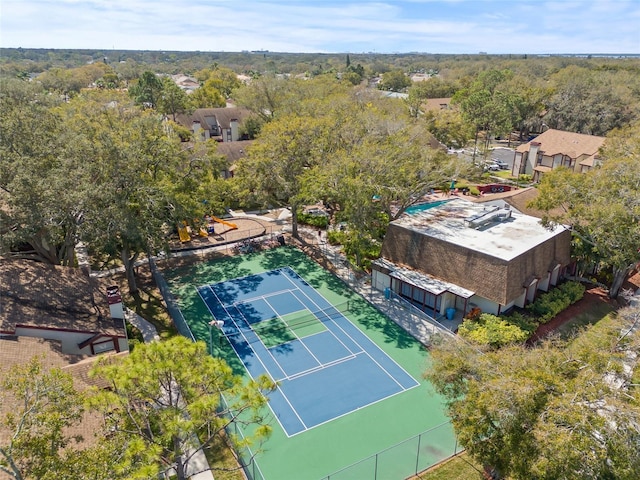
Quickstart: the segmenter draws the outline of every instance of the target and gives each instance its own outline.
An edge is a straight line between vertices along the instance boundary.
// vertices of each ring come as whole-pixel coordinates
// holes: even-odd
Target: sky
[[[403,53],[412,52],[454,54],[485,52],[491,54],[560,54],[564,53],[587,54],[640,54],[640,0],[407,0],[403,1],[321,0],[286,0],[280,1],[258,0],[0,0],[0,46],[4,47],[237,52],[247,50],[268,50],[273,52],[354,53]]]

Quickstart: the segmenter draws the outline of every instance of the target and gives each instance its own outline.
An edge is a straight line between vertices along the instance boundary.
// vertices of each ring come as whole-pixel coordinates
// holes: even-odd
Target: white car
[[[501,160],[494,158],[491,159],[491,160],[493,164],[497,165],[499,169],[505,170],[509,169],[509,165],[505,162]]]

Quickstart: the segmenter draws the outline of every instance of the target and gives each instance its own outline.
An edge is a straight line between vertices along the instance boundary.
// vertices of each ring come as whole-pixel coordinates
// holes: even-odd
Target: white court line
[[[246,337],[231,314],[229,312],[227,308],[220,300],[215,291],[209,287],[214,295],[233,323],[238,331],[245,340],[247,344],[251,349],[262,366],[265,372],[270,375],[266,366],[263,362],[260,356],[252,346],[250,341]],[[304,431],[309,429],[289,400],[282,390],[280,388],[280,393],[288,405],[290,406],[291,410],[304,427]],[[236,354],[245,367],[245,369],[251,378],[255,380],[241,358],[235,348],[231,345]],[[276,412],[270,407],[271,411],[285,433],[286,433],[286,430],[282,424]],[[237,311],[243,316],[244,321],[248,324],[251,331],[257,336],[261,343],[259,336],[250,326],[250,325],[240,310]],[[280,364],[274,359],[275,362],[284,374],[285,373]],[[266,346],[263,345],[267,351]]]
[[[365,336],[373,346],[375,348],[376,348],[418,384],[420,384],[400,365],[369,338],[359,329],[343,314],[317,290],[315,288],[311,287],[318,296],[331,306],[324,310],[328,310],[332,308],[357,330],[360,334]],[[357,345],[361,348],[378,367],[399,386],[401,387],[402,391],[407,390],[403,385],[372,356],[366,348],[357,341],[343,329],[329,316],[330,319],[334,324],[338,328]],[[303,295],[309,299],[320,311],[319,305],[301,290],[300,290]],[[286,267],[292,270],[299,278],[302,278],[291,267]],[[288,276],[287,279],[292,283],[294,283]]]

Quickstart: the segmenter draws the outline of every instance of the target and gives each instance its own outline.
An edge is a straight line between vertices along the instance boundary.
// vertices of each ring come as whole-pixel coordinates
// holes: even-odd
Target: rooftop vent
[[[511,210],[508,208],[501,208],[497,206],[494,206],[476,215],[469,217],[464,220],[466,225],[470,228],[476,229],[491,223],[504,221],[511,217]]]

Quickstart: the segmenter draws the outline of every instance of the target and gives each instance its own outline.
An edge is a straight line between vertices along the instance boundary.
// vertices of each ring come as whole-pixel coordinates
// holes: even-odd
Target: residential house
[[[123,318],[113,318],[111,314],[114,297],[108,298],[108,285],[98,279],[90,277],[80,269],[51,265],[28,260],[2,259],[0,263],[0,336],[23,337],[32,337],[60,341],[61,353],[71,355],[94,355],[109,351],[121,352],[129,350],[126,330]]]
[[[201,86],[195,78],[182,74],[178,74],[176,75],[171,75],[170,78],[175,82],[178,87],[187,93],[191,93]]]
[[[254,141],[248,140],[239,140],[241,141],[229,142],[224,142],[218,143],[217,148],[218,153],[225,156],[227,160],[227,167],[221,174],[223,178],[229,178],[233,177],[236,166],[236,162],[245,156],[247,149]]]
[[[227,108],[209,108],[197,109],[191,114],[178,114],[176,117],[176,122],[188,129],[197,137],[204,139],[213,139],[220,142],[236,142],[247,138],[241,138],[240,127],[244,119],[248,118],[252,114],[249,110],[239,107],[229,107]]]
[[[498,315],[516,307],[523,307],[534,300],[539,291],[546,291],[561,279],[570,262],[570,231],[561,225],[551,230],[543,227],[538,218],[520,213],[502,200],[484,203],[475,203],[461,198],[457,198],[414,213],[407,213],[390,223],[382,247],[381,258],[372,263],[372,287],[402,297],[435,318],[440,320],[451,308],[463,315],[476,306],[484,312]]]
[[[532,175],[533,182],[538,182],[543,174],[561,166],[567,167],[576,172],[583,172],[598,165],[601,161],[598,154],[605,141],[604,137],[569,132],[553,129],[549,129],[529,142],[516,148],[512,170],[512,175],[527,174]]]

